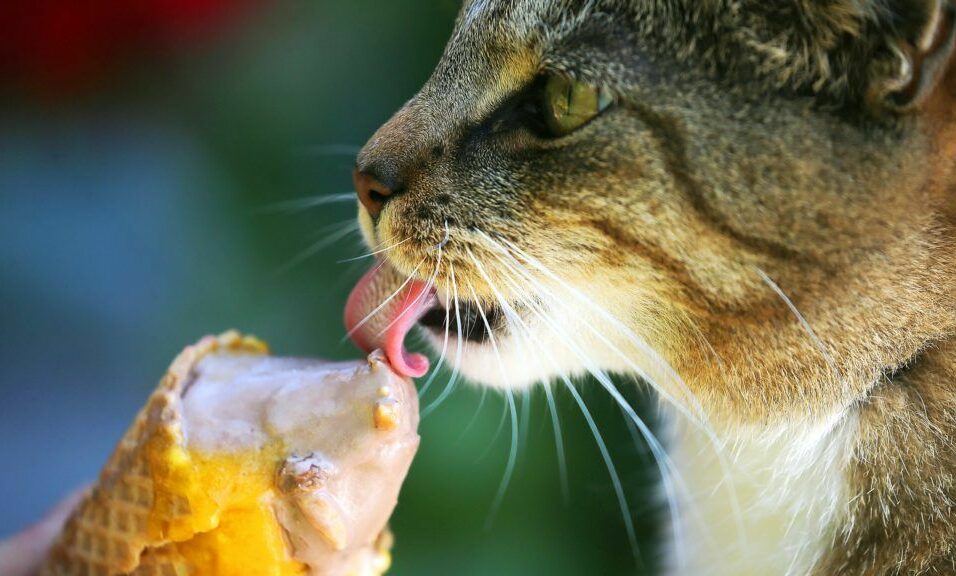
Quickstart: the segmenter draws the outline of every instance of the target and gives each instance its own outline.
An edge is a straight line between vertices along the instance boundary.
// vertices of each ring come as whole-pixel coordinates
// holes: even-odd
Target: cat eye
[[[550,75],[544,84],[542,110],[545,127],[552,137],[559,137],[567,135],[583,127],[613,104],[614,100],[613,96],[607,89],[594,86],[558,75]]]

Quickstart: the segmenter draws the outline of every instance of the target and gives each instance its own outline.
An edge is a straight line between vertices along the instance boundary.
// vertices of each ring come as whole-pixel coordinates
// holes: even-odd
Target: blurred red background
[[[254,4],[260,4],[267,0],[8,0],[0,4],[0,82],[48,96],[68,94],[88,88],[114,68],[133,63],[135,59],[165,51],[186,49],[229,27]]]

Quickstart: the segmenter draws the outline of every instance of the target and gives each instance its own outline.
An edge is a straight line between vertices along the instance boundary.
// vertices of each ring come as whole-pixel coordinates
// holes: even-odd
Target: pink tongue
[[[421,317],[434,303],[434,294],[423,281],[409,281],[385,264],[380,263],[362,277],[353,289],[347,301],[345,312],[345,324],[350,336],[357,346],[368,353],[376,349],[382,349],[394,370],[401,375],[416,378],[425,375],[429,368],[428,359],[422,355],[405,350],[404,341],[409,331]]]

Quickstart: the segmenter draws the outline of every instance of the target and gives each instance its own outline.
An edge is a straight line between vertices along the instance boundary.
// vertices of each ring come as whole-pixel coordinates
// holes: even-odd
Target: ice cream
[[[269,356],[261,341],[231,333],[190,346],[176,359],[104,469],[97,484],[72,516],[41,570],[41,575],[166,575],[361,576],[382,574],[389,567],[391,538],[386,526],[419,442],[417,394],[410,381],[393,373],[380,352],[371,353],[367,361],[342,363]]]

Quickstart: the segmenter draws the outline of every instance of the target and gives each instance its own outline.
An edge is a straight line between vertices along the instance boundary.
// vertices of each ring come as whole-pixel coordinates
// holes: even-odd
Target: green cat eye
[[[547,80],[544,90],[544,115],[548,130],[556,137],[567,135],[582,127],[606,110],[615,101],[608,90],[577,81],[558,75],[552,75]]]

